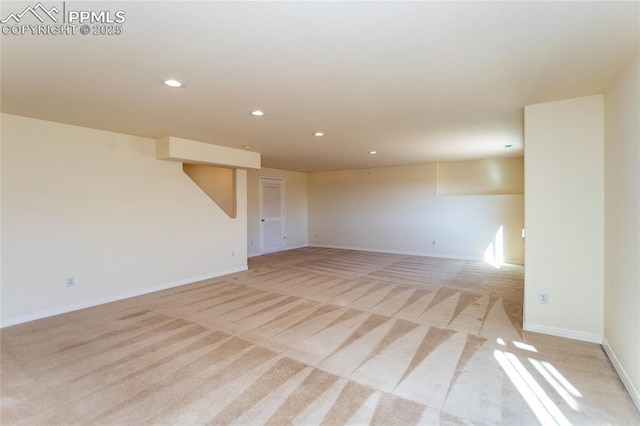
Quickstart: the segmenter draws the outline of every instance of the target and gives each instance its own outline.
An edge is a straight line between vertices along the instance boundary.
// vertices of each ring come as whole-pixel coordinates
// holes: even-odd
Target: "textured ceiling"
[[[329,170],[501,156],[523,155],[523,107],[528,104],[601,93],[638,48],[640,9],[636,2],[151,2],[65,2],[68,8],[127,12],[122,35],[25,36],[5,35],[1,36],[1,104],[3,112],[154,138],[168,135],[238,148],[248,144],[263,155],[263,166],[306,171]],[[2,3],[2,18],[33,3]],[[169,76],[186,82],[183,89],[170,89],[160,83]],[[257,108],[267,112],[262,118],[248,113]],[[311,135],[316,130],[327,133],[322,139]]]

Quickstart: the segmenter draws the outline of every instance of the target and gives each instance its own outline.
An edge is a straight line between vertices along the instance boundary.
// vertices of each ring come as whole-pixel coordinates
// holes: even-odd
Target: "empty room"
[[[22,1],[0,3],[0,424],[348,425],[640,425],[640,2],[414,2]]]

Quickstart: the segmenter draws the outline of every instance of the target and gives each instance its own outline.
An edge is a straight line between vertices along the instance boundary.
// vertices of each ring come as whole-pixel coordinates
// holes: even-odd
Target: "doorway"
[[[260,218],[260,253],[263,254],[286,250],[286,237],[284,233],[285,226],[284,221],[284,179],[278,178],[260,177],[259,194]]]

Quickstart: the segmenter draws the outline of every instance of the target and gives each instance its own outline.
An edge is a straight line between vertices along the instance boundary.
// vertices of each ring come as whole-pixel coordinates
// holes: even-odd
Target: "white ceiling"
[[[122,36],[1,36],[1,104],[3,112],[154,138],[168,135],[238,148],[248,144],[263,155],[263,166],[305,171],[330,170],[501,156],[523,155],[523,107],[528,104],[601,93],[639,47],[640,2],[615,2],[184,2],[65,3],[75,9],[126,11]],[[2,3],[2,18],[33,3]],[[187,87],[173,90],[160,83],[169,76],[185,81]],[[249,111],[263,109],[265,117],[252,117]],[[311,135],[315,130],[327,133],[322,139]]]

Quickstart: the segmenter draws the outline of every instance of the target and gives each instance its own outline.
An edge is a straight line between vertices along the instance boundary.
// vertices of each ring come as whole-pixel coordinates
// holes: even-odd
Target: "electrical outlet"
[[[75,287],[76,279],[74,276],[68,276],[66,280],[67,287]]]
[[[540,291],[539,294],[538,298],[540,304],[548,304],[549,298],[548,293],[545,291]]]
[[[231,257],[235,257],[235,251],[231,251]]]
[[[434,245],[436,245],[436,240],[432,240],[432,245],[436,246]]]

